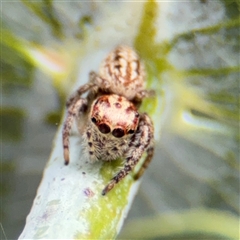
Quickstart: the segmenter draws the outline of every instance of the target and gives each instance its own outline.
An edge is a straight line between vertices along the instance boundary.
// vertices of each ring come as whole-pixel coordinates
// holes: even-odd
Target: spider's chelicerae
[[[152,159],[154,150],[153,143],[153,125],[151,120],[146,113],[139,113],[138,109],[143,98],[150,95],[152,91],[147,91],[144,87],[145,74],[143,65],[140,61],[138,55],[129,47],[123,46],[119,46],[107,56],[107,58],[101,63],[99,74],[91,71],[89,82],[77,89],[76,93],[67,101],[67,117],[64,123],[63,132],[63,143],[65,164],[69,164],[69,136],[74,118],[77,118],[79,123],[79,130],[83,137],[83,143],[91,162],[100,160],[105,161],[110,161],[119,158],[125,159],[125,164],[115,176],[110,181],[102,191],[102,195],[106,194],[136,166],[145,151],[147,155],[139,171],[135,176],[137,180],[143,173]],[[89,92],[85,98],[80,96],[87,91]]]

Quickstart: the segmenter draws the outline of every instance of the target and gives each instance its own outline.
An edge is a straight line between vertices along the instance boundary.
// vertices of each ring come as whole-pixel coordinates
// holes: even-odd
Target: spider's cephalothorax
[[[110,161],[120,157],[126,160],[124,166],[108,184],[104,189],[102,193],[104,195],[109,191],[135,167],[144,152],[148,152],[146,158],[135,178],[140,177],[151,160],[153,155],[153,125],[147,114],[138,112],[138,108],[143,98],[149,95],[150,91],[144,90],[144,68],[137,55],[130,47],[120,46],[108,55],[101,65],[99,75],[93,72],[90,73],[90,82],[80,87],[67,103],[68,113],[63,130],[63,143],[65,164],[69,164],[69,135],[72,125],[74,117],[80,118],[80,122],[79,129],[83,136],[85,148],[92,163],[97,160]],[[89,91],[86,98],[81,98],[82,93]]]
[[[111,94],[113,95],[103,95],[99,97],[93,102],[91,110],[89,116],[87,125],[87,129],[84,133],[86,144],[90,158],[93,161],[99,160],[108,161],[114,160],[120,157],[124,157],[129,147],[127,143],[130,142],[133,135],[136,131],[139,121],[139,114],[135,106],[125,98],[121,96]]]

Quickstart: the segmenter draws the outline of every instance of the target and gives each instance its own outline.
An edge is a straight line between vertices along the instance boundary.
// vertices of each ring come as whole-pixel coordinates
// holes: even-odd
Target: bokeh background
[[[1,170],[0,192],[1,196],[1,239],[17,239],[23,228],[53,144],[54,136],[61,122],[61,117],[66,98],[72,91],[72,87],[78,76],[79,65],[84,65],[84,56],[91,55],[102,49],[111,49],[119,44],[127,44],[133,46],[145,62],[148,75],[148,87],[153,87],[157,93],[159,110],[153,116],[155,125],[156,145],[156,153],[153,161],[143,178],[140,188],[121,233],[120,238],[172,239],[238,239],[239,235],[239,75],[239,12],[240,8],[239,1],[227,1],[161,2],[150,1],[142,2],[88,2],[76,1],[63,2],[46,0],[33,2],[28,1],[2,2],[1,10]],[[94,63],[89,63],[96,72],[99,66]]]

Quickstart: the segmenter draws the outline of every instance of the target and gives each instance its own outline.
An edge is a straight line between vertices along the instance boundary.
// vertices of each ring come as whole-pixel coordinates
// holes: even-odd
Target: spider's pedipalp
[[[122,169],[116,174],[102,191],[102,195],[106,195],[114,186],[126,176],[128,175],[131,170],[135,167],[141,158],[144,152],[147,151],[147,156],[144,162],[136,176],[139,177],[142,175],[144,171],[147,167],[151,160],[153,156],[153,125],[150,119],[147,114],[142,114],[140,118],[139,125],[136,134],[133,135],[132,140],[129,144],[129,154],[126,159],[126,161]]]
[[[74,118],[80,113],[82,112],[82,113],[86,111],[87,105],[87,100],[82,98],[80,98],[69,106],[67,113],[67,117],[64,123],[63,130],[63,136],[62,134],[63,140],[63,146],[65,165],[68,165],[69,161],[69,136],[72,126]]]

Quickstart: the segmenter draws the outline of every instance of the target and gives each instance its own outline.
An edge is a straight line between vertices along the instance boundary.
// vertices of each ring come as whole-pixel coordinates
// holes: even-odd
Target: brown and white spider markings
[[[100,160],[105,161],[110,161],[119,158],[125,158],[125,163],[123,167],[110,181],[102,191],[102,195],[106,194],[136,166],[144,152],[148,153],[145,160],[135,177],[136,180],[141,176],[153,157],[154,148],[153,145],[153,125],[151,120],[146,113],[139,113],[138,109],[143,98],[152,94],[152,91],[147,91],[144,87],[145,74],[143,65],[140,61],[138,55],[129,47],[123,46],[119,46],[107,56],[107,58],[101,63],[99,74],[92,72],[90,74],[90,79],[88,83],[78,88],[74,95],[67,101],[67,117],[64,123],[63,132],[63,143],[65,164],[69,164],[69,136],[74,119],[77,118],[79,123],[78,127],[80,132],[83,137],[83,143],[84,147],[87,152],[91,162]],[[84,92],[88,92],[86,98],[80,97]]]

